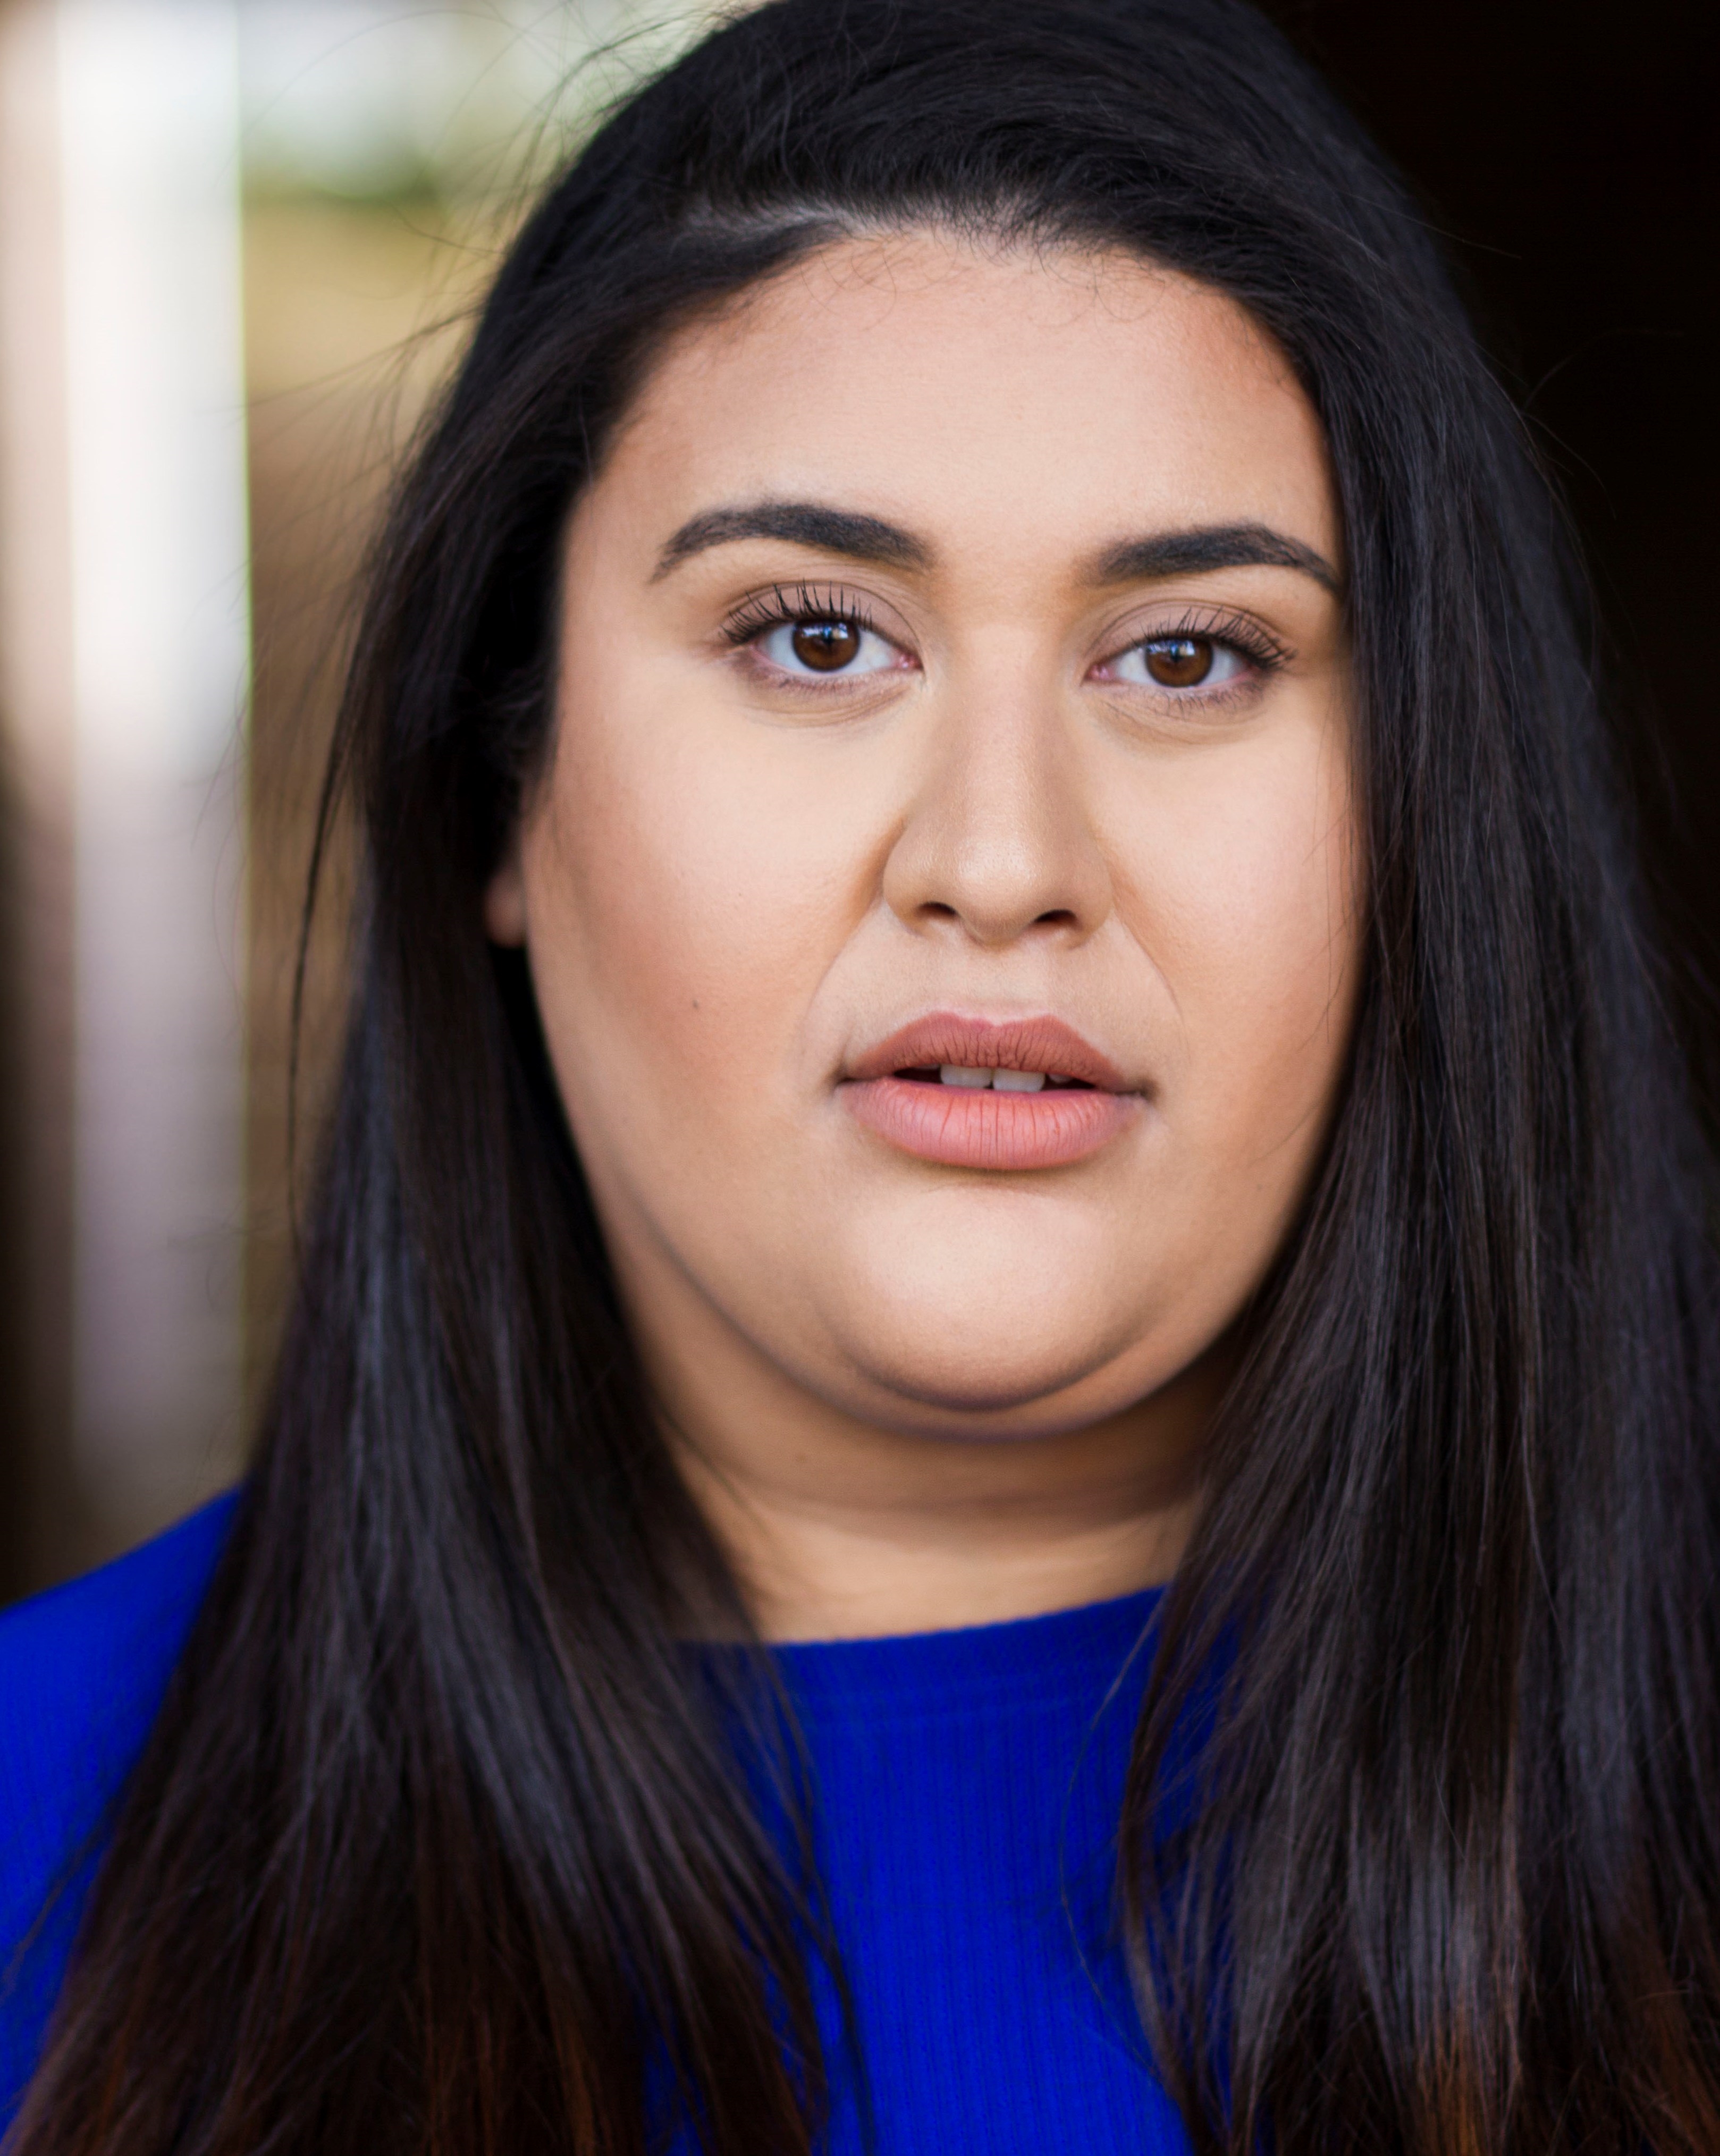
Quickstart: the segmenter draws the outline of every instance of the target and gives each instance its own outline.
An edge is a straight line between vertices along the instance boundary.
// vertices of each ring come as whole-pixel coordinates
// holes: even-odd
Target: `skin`
[[[555,1070],[627,1302],[682,1469],[731,1554],[766,1637],[841,1637],[988,1622],[1122,1594],[1169,1575],[1199,1510],[1202,1442],[1231,1362],[1240,1315],[1291,1226],[1327,1132],[1356,995],[1358,868],[1341,602],[1320,574],[1274,563],[1101,571],[1124,541],[1190,528],[1261,526],[1334,567],[1341,543],[1319,424],[1280,352],[1235,305],[1192,281],[1122,255],[998,250],[918,231],[837,245],[678,333],[658,358],[567,533],[558,718],[552,751],[485,906],[491,937],[526,947]],[[1121,1130],[1087,1158],[1040,1170],[952,1167],[911,1156],[858,1122],[846,1080],[864,1050],[932,1011],[1063,1019],[1115,1064],[1132,1094]],[[870,559],[806,536],[711,538],[713,513],[762,503],[815,504],[886,521],[916,542],[915,558]],[[776,586],[834,619],[850,608],[871,624],[863,670],[797,675],[791,629],[735,643]],[[1176,629],[1253,639],[1256,656],[1212,656],[1212,687],[1168,690],[1144,672],[1141,641]]]

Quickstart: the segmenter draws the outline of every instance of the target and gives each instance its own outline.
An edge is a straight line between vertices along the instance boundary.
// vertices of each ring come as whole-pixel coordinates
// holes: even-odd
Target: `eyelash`
[[[771,629],[787,624],[804,625],[814,622],[850,622],[865,632],[880,634],[864,600],[838,588],[814,588],[803,583],[790,588],[775,585],[747,598],[721,625],[724,639],[736,647],[749,644]]]
[[[881,634],[863,598],[839,588],[819,588],[800,583],[788,588],[778,584],[749,597],[721,625],[723,639],[736,649],[750,645],[774,627],[822,621],[844,621],[871,634]],[[1230,612],[1192,608],[1173,621],[1134,637],[1096,663],[1107,665],[1145,644],[1172,642],[1180,639],[1207,640],[1236,651],[1264,679],[1278,671],[1288,661],[1289,653],[1255,621]],[[1178,701],[1199,701],[1197,693]],[[1214,691],[1214,701],[1225,691]]]
[[[1132,637],[1097,663],[1106,666],[1142,646],[1188,639],[1209,642],[1237,652],[1264,678],[1278,671],[1288,662],[1290,653],[1257,622],[1237,613],[1208,608],[1191,608],[1177,619]]]

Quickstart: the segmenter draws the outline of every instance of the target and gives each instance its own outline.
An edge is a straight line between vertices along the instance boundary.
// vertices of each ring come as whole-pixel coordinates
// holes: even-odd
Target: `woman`
[[[1656,995],[1552,508],[1400,187],[1270,29],[1228,0],[780,0],[726,27],[616,115],[526,227],[397,500],[377,558],[334,772],[362,813],[367,869],[350,1036],[293,1319],[253,1474],[234,1504],[8,1622],[3,1660],[18,1740],[12,2023],[24,2152],[685,2150],[1710,2151],[1719,2144],[1713,1295],[1702,1156]]]

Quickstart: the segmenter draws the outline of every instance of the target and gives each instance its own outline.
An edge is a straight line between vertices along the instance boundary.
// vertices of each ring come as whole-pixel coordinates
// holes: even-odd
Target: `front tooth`
[[[993,1081],[996,1090],[1029,1093],[1040,1091],[1046,1085],[1046,1074],[999,1068],[994,1073]]]
[[[940,1081],[945,1086],[982,1090],[993,1085],[994,1072],[989,1068],[972,1068],[962,1066],[946,1065],[940,1067]]]

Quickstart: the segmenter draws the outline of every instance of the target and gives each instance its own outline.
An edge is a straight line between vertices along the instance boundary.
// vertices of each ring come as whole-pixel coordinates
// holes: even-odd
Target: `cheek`
[[[1240,1158],[1271,1153],[1311,1127],[1308,1144],[1317,1138],[1348,1043],[1358,962],[1358,850],[1347,770],[1324,728],[1266,757],[1214,760],[1175,796],[1158,859],[1142,862],[1141,891],[1151,919],[1145,934],[1174,1002],[1182,1040],[1176,1116],[1198,1150]]]
[[[843,932],[860,841],[823,804],[809,804],[769,758],[724,736],[721,720],[671,695],[655,696],[572,681],[550,785],[524,846],[536,984],[560,1076],[583,1141],[620,1111],[655,1138],[685,1140],[687,1106],[700,1101],[754,1114],[767,1109],[810,991]]]

